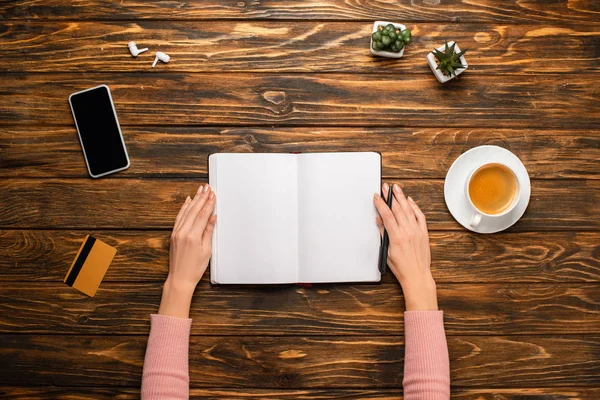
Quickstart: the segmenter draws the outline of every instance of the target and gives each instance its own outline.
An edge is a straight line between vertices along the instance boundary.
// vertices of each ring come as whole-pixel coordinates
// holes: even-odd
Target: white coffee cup
[[[512,168],[505,164],[500,162],[487,162],[478,164],[470,174],[465,185],[466,196],[473,211],[469,224],[469,226],[476,228],[481,222],[484,215],[486,218],[495,219],[500,218],[511,212],[515,207],[519,201],[521,195],[520,184],[519,180]],[[493,214],[486,213],[478,209],[474,204],[470,196],[469,189],[473,176],[479,171],[484,168],[491,166],[492,165],[498,165],[503,167],[512,174],[516,183],[516,192],[510,205],[503,211],[501,213]]]

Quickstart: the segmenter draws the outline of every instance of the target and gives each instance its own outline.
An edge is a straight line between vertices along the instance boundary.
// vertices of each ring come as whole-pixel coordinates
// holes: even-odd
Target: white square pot
[[[371,35],[370,47],[370,51],[373,55],[391,58],[402,58],[406,45],[397,53],[393,52],[383,51],[378,51],[374,50],[372,46],[373,40]],[[401,31],[405,30],[406,26],[402,24],[384,21],[377,21],[373,23],[372,34],[376,32],[379,26],[384,26],[391,24]]]
[[[444,83],[454,78],[459,75],[463,72],[468,68],[468,64],[463,54],[460,58],[461,64],[466,67],[455,70],[456,76],[447,76],[442,73],[441,70],[437,69],[437,64],[435,56],[433,52],[427,53],[427,60],[430,67],[435,76],[439,82]],[[436,49],[443,52],[445,49],[445,44],[440,47]],[[454,49],[456,53],[460,53],[460,49],[457,44]],[[451,45],[456,42],[453,41],[448,42],[448,46],[453,46]]]

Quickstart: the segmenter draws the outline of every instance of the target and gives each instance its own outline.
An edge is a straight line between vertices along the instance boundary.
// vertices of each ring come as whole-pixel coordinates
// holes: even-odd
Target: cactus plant
[[[466,68],[466,66],[462,64],[460,59],[467,50],[461,51],[457,53],[455,50],[456,43],[452,43],[450,46],[447,41],[443,52],[437,49],[433,49],[433,53],[437,61],[437,65],[436,69],[439,69],[445,76],[452,77],[456,77],[456,70]]]
[[[468,65],[464,55],[466,51],[461,51],[457,44],[452,41],[450,41],[428,53],[427,56],[427,60],[432,71],[439,82],[444,83],[456,77],[467,69]]]

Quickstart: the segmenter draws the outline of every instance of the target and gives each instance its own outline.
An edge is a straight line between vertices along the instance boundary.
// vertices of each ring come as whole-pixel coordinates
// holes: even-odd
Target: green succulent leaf
[[[450,56],[455,53],[455,49],[456,43],[454,43],[448,48],[448,45],[446,41],[446,45],[448,49],[447,52],[445,53]]]

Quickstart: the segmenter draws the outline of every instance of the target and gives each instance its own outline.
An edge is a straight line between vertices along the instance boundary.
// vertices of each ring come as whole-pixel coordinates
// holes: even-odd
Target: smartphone
[[[130,165],[130,162],[112,99],[109,87],[105,85],[95,87],[71,94],[69,101],[88,171],[91,177],[96,178],[127,169]]]

